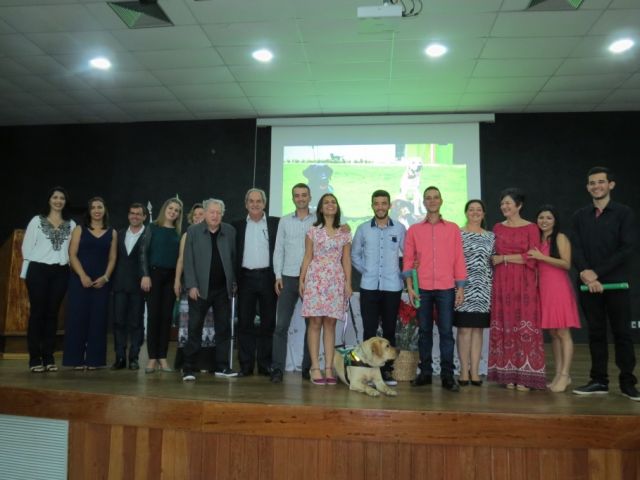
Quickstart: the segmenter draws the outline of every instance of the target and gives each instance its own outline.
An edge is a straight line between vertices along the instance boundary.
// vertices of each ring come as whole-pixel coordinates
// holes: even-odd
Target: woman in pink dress
[[[317,385],[333,385],[337,383],[332,369],[334,352],[336,319],[342,317],[346,309],[347,302],[351,295],[351,262],[350,257],[351,233],[340,229],[340,209],[337,199],[333,194],[327,193],[320,198],[316,212],[317,220],[309,230],[305,239],[305,252],[300,275],[300,295],[303,299],[302,315],[309,319],[307,338],[311,360],[310,377],[311,382]],[[323,376],[319,364],[319,346],[321,329],[325,355],[325,376]]]
[[[505,217],[504,221],[494,226],[496,256],[491,257],[495,266],[491,310],[488,379],[504,385],[508,388],[523,391],[546,388],[543,337],[540,322],[540,313],[538,292],[536,280],[536,261],[528,257],[528,252],[539,245],[539,232],[536,225],[523,219],[520,215],[524,200],[524,194],[518,189],[507,189],[501,193],[500,209]]]
[[[554,207],[550,205],[545,205],[540,208],[537,215],[537,224],[541,234],[541,243],[540,248],[534,248],[529,251],[529,257],[538,261],[539,283],[539,290],[541,305],[541,325],[543,329],[548,329],[552,339],[552,346],[555,368],[555,375],[553,381],[547,387],[553,392],[564,392],[571,383],[570,370],[573,353],[573,342],[569,328],[580,328],[580,324],[575,296],[569,277],[567,273],[571,265],[571,245],[567,236],[559,232],[559,222],[557,213]]]

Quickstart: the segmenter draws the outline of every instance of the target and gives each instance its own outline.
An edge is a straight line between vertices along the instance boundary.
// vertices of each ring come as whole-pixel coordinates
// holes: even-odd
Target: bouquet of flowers
[[[417,351],[418,349],[418,328],[417,309],[411,305],[406,295],[403,295],[399,308],[396,329],[396,345],[400,350]]]

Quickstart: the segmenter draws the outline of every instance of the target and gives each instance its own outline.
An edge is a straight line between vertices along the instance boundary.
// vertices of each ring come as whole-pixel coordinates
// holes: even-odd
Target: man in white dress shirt
[[[252,376],[257,362],[258,374],[269,375],[272,355],[272,338],[274,329],[277,298],[273,288],[275,279],[273,271],[273,254],[275,245],[278,221],[278,217],[268,217],[265,213],[267,199],[264,191],[257,188],[250,188],[245,195],[245,204],[248,214],[246,218],[232,223],[237,232],[236,241],[237,260],[236,275],[238,282],[238,340],[240,371],[239,376]]]
[[[141,278],[139,260],[140,256],[139,249],[142,244],[140,240],[143,236],[145,229],[144,222],[147,216],[145,207],[139,203],[132,203],[129,208],[128,215],[129,227],[125,230],[118,231],[118,252],[116,266],[112,277],[114,317],[114,344],[116,359],[111,368],[115,370],[124,369],[127,365],[126,360],[128,355],[129,367],[132,370],[139,370],[138,355],[144,336],[143,316],[144,312],[144,295],[140,287]],[[129,339],[129,348],[127,356],[127,339]]]

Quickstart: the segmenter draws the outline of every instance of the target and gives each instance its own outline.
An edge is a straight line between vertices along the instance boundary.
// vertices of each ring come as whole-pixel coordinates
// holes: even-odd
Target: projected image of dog
[[[400,189],[399,198],[406,200],[412,203],[414,209],[414,213],[418,214],[421,212],[422,204],[422,195],[420,191],[421,178],[421,174],[423,166],[421,158],[416,157],[408,159],[406,166],[400,181]]]
[[[382,393],[392,396],[396,396],[397,392],[385,384],[381,376],[380,367],[384,366],[386,362],[397,358],[397,350],[391,346],[388,340],[380,337],[373,337],[356,346],[353,350],[337,351],[334,357],[334,366],[338,377],[353,390],[373,396],[378,396]],[[375,385],[374,389],[371,384]]]

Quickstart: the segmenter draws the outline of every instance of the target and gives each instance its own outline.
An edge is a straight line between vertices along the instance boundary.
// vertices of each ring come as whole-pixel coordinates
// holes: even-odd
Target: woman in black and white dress
[[[464,386],[468,385],[481,386],[482,382],[479,375],[479,367],[483,341],[483,329],[490,326],[490,314],[492,275],[493,271],[491,257],[495,252],[495,234],[484,229],[486,208],[481,200],[474,199],[468,201],[465,207],[466,225],[461,230],[462,240],[468,278],[468,283],[465,288],[464,303],[455,310],[454,324],[457,328],[457,345],[460,364],[459,385]]]
[[[30,370],[35,373],[57,371],[54,355],[58,313],[67,289],[69,277],[69,243],[72,231],[77,224],[67,216],[68,196],[66,190],[59,186],[51,189],[48,194],[48,203],[43,213],[32,218],[27,227],[22,245],[24,261],[21,277],[25,278],[30,304],[30,313],[27,334]]]

